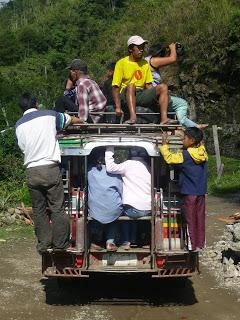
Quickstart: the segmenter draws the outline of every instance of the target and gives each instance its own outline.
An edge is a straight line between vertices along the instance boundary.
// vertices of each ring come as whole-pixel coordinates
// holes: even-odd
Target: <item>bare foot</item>
[[[208,127],[210,125],[206,124],[197,124],[197,126],[196,127],[200,129],[204,129]]]
[[[159,125],[171,124],[175,124],[179,121],[172,119],[167,118],[159,123],[161,124]]]

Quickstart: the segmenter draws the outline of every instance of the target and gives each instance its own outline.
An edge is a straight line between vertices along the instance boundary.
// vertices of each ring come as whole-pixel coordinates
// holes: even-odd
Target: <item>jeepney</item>
[[[188,231],[180,207],[178,184],[178,177],[173,167],[166,165],[159,152],[159,146],[161,142],[161,134],[163,130],[170,131],[169,141],[170,149],[177,150],[182,149],[182,140],[174,134],[178,125],[140,124],[131,125],[125,124],[103,123],[105,124],[96,124],[72,125],[58,137],[61,150],[63,179],[65,196],[65,210],[70,217],[71,225],[71,250],[65,251],[55,251],[50,249],[42,255],[42,272],[45,277],[74,278],[88,277],[96,273],[121,275],[135,273],[148,274],[152,277],[160,278],[173,277],[189,277],[198,271],[198,253],[189,252],[187,248],[188,238]],[[144,148],[150,157],[151,164],[152,210],[151,216],[143,217],[136,220],[142,223],[149,224],[150,236],[150,248],[135,247],[126,252],[119,247],[116,252],[109,252],[105,250],[99,251],[92,249],[89,237],[92,220],[88,215],[87,189],[88,183],[87,178],[88,156],[95,147],[111,145],[120,150],[126,150],[132,146],[139,146]],[[117,219],[122,223],[131,219],[126,216],[121,216]]]

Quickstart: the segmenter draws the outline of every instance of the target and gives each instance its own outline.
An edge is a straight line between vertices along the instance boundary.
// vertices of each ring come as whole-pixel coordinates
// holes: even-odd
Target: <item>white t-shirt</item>
[[[28,168],[37,166],[48,165],[54,163],[61,163],[61,157],[59,144],[56,137],[57,132],[61,130],[69,124],[72,118],[68,115],[51,110],[39,110],[32,108],[24,112],[23,117],[18,120],[16,124],[16,133],[18,144],[20,148],[24,154],[24,165]]]
[[[119,164],[115,163],[113,158],[114,152],[114,148],[108,147],[105,153],[105,159],[107,172],[118,174],[122,175],[123,185],[123,204],[131,206],[139,210],[151,210],[151,176],[149,167],[145,161],[141,157],[136,157]]]

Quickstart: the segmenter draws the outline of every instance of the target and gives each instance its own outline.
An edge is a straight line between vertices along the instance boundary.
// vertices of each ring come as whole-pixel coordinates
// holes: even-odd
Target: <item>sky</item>
[[[0,0],[0,6],[5,3],[9,2],[9,0]]]

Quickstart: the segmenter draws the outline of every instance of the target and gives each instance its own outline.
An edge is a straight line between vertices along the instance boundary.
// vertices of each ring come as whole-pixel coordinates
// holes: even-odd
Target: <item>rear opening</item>
[[[87,174],[89,153],[85,154],[81,150],[85,143],[84,138],[70,138],[64,142],[71,154],[62,156],[62,168],[65,197],[65,207],[71,221],[71,252],[47,252],[43,254],[43,272],[45,276],[76,277],[87,276],[93,272],[114,273],[148,272],[156,277],[182,277],[191,276],[198,268],[198,253],[190,253],[187,248],[188,236],[186,224],[181,211],[181,201],[178,188],[178,177],[174,169],[166,164],[157,152],[155,156],[150,157],[152,196],[152,206],[151,215],[134,220],[126,216],[119,216],[118,221],[119,227],[126,222],[135,223],[137,227],[137,239],[135,244],[127,251],[120,248],[115,252],[108,252],[105,247],[105,236],[103,226],[99,226],[98,233],[94,232],[94,221],[88,214],[88,187]],[[117,162],[125,161],[128,148],[132,145],[132,140],[129,145],[121,146],[117,143],[115,145]],[[103,249],[99,250],[91,245],[98,242]],[[108,145],[109,143],[105,141],[100,145]],[[155,146],[157,151],[158,142],[156,139]],[[119,230],[118,241],[122,235]],[[112,139],[110,136],[108,141],[112,143]],[[140,136],[137,141],[142,140]],[[100,136],[98,141],[102,141]],[[122,138],[118,138],[120,143]]]

